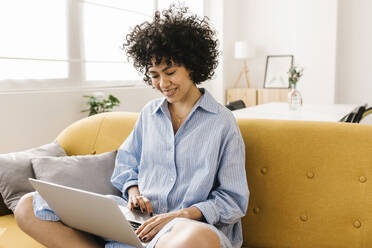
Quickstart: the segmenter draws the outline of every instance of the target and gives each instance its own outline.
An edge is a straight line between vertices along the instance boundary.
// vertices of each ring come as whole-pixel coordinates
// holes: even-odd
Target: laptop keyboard
[[[142,224],[130,221],[130,225],[131,225],[134,231],[136,231],[141,225]]]

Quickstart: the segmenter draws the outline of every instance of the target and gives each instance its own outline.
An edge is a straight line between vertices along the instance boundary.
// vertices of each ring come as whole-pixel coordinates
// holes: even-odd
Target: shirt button
[[[170,178],[170,181],[173,182],[174,180],[174,178]]]

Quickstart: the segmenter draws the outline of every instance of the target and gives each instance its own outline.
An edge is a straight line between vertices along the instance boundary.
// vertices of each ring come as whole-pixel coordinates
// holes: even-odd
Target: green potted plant
[[[89,116],[91,116],[99,113],[108,112],[114,108],[115,106],[119,106],[120,104],[120,100],[114,96],[110,94],[107,99],[103,98],[103,93],[97,93],[93,95],[86,95],[82,97],[88,98],[88,100],[87,104],[90,108],[80,111],[83,112],[88,112],[89,110]]]

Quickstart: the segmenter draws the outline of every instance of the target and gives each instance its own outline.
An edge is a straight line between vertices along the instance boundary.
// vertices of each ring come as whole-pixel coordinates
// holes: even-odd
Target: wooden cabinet
[[[271,102],[287,102],[288,94],[290,90],[291,89],[257,89],[257,105],[263,104]]]
[[[246,106],[246,107],[273,102],[287,102],[288,92],[289,94],[290,89],[265,89],[245,88],[234,88],[226,90],[226,99],[227,103],[238,100],[243,100]]]
[[[243,100],[246,106],[246,107],[253,106],[257,104],[257,96],[256,89],[252,88],[234,88],[230,89],[227,89],[227,93],[226,97],[227,103],[238,100]]]

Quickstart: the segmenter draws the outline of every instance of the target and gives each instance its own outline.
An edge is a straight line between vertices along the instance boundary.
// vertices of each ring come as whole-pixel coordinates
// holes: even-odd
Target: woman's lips
[[[173,88],[175,89],[165,90],[163,92],[166,97],[171,97],[175,95],[176,93],[177,88]]]

